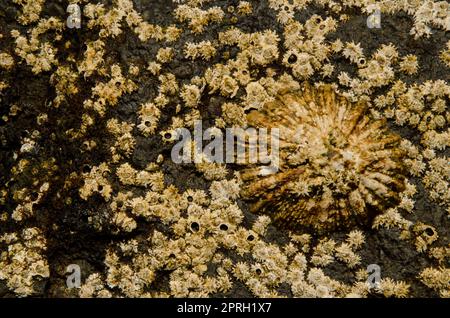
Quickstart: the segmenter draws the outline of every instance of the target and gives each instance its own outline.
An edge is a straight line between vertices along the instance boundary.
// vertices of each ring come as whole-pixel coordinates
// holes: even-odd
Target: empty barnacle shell
[[[296,91],[280,91],[274,100],[266,103],[260,110],[253,110],[247,116],[249,126],[271,129],[279,128],[279,161],[277,169],[268,174],[265,168],[259,164],[248,165],[240,172],[244,183],[241,193],[244,198],[252,201],[252,211],[267,213],[278,223],[289,228],[310,228],[319,232],[327,231],[350,226],[368,224],[373,217],[399,202],[398,194],[404,187],[404,170],[402,162],[403,153],[398,146],[400,137],[390,132],[384,121],[371,118],[367,113],[367,104],[361,101],[354,103],[337,93],[331,85],[325,84],[315,86],[305,83]]]

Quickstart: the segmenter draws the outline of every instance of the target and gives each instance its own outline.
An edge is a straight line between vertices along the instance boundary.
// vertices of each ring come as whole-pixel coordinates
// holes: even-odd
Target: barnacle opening
[[[200,230],[200,226],[199,223],[195,222],[192,222],[190,228],[191,226],[191,230],[194,232],[198,232]]]
[[[289,64],[293,64],[297,62],[297,58],[298,59],[296,54],[292,53],[288,58],[288,62]]]
[[[435,231],[430,227],[427,227],[424,231],[424,232],[427,236],[432,237],[435,235]]]

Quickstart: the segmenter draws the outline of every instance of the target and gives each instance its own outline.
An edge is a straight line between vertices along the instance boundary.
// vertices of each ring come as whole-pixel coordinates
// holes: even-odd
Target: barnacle
[[[279,152],[280,156],[278,170],[268,175],[265,167],[256,165],[248,166],[241,171],[241,176],[244,181],[242,195],[248,199],[256,199],[251,210],[264,212],[283,224],[294,228],[304,226],[320,231],[356,224],[366,224],[373,217],[399,201],[398,193],[404,189],[403,153],[398,146],[399,137],[389,131],[383,121],[373,119],[366,113],[367,107],[364,102],[353,103],[336,93],[331,85],[321,85],[316,88],[305,82],[299,91],[280,91],[275,100],[266,103],[262,109],[251,111],[246,118],[250,126],[272,128],[279,128]]]
[[[9,70],[14,66],[14,60],[12,56],[7,53],[0,53],[0,68],[6,69]]]

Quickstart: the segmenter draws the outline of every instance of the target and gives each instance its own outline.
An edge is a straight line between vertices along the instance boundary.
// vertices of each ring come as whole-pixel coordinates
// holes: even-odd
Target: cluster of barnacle
[[[392,14],[400,12],[405,12],[414,18],[414,24],[409,33],[417,39],[423,36],[429,37],[432,33],[432,27],[440,28],[447,31],[450,30],[450,18],[448,14],[449,6],[448,1],[435,1],[431,0],[423,1],[406,1],[388,0],[380,2],[376,2],[361,0],[346,0],[342,1],[328,0],[319,0],[318,3],[329,8],[336,13],[341,13],[345,8],[356,7],[360,8],[363,13],[371,14],[380,9],[380,14]],[[276,3],[280,9],[288,9],[283,5],[287,2],[283,0],[271,0],[270,3]],[[304,5],[311,1],[298,1],[300,4],[300,10]]]
[[[36,21],[39,20],[40,14],[42,10],[45,0],[13,0],[13,2],[22,6],[22,11],[18,19],[19,22],[26,25]]]
[[[417,73],[419,67],[417,56],[410,54],[400,57],[396,47],[391,43],[387,45],[385,44],[381,45],[379,49],[375,51],[370,59],[364,56],[363,51],[359,43],[347,42],[342,49],[342,54],[358,67],[358,78],[351,78],[348,73],[344,71],[338,74],[339,84],[350,89],[343,94],[352,99],[359,97],[370,101],[369,96],[372,94],[375,88],[383,87],[393,83],[396,76],[396,71],[411,75]],[[370,111],[376,116],[380,116],[374,108]],[[399,87],[393,84],[393,88]]]
[[[358,297],[367,296],[371,287],[364,281],[368,278],[359,274],[357,283],[353,285],[346,285],[327,276],[322,269],[336,260],[345,264],[350,268],[359,268],[358,272],[363,273],[356,250],[360,249],[364,243],[364,235],[359,231],[351,231],[345,240],[339,244],[331,240],[319,243],[314,249],[309,262],[304,254],[309,252],[310,235],[306,234],[302,235],[292,235],[291,241],[282,247],[265,242],[264,237],[270,222],[268,216],[260,216],[253,224],[250,230],[242,226],[243,213],[233,200],[238,196],[239,189],[238,180],[213,181],[208,194],[200,190],[190,190],[180,193],[173,186],[169,186],[159,195],[155,192],[148,192],[145,198],[131,198],[129,193],[120,196],[121,207],[131,206],[132,213],[150,219],[158,218],[165,224],[171,226],[174,235],[169,236],[156,230],[148,237],[139,237],[111,245],[108,249],[105,263],[107,267],[106,273],[92,273],[80,289],[80,296],[89,297],[108,297],[119,295],[131,297],[144,296],[165,297],[169,296],[182,297],[203,297],[229,291],[234,280],[239,280],[249,288],[254,295],[263,297],[278,296],[277,287],[288,282],[295,297],[327,297],[338,296]],[[396,282],[386,277],[376,289],[385,296],[407,297],[409,286],[403,282]],[[147,288],[155,282],[156,273],[161,271],[171,271],[169,287],[169,292],[160,292]],[[252,262],[239,261],[235,263],[220,251],[224,249],[233,250],[240,256],[251,254]],[[209,264],[216,268],[213,276],[208,270]]]
[[[0,255],[0,279],[5,281],[8,288],[20,296],[28,296],[39,293],[43,289],[45,281],[50,275],[48,263],[45,256],[46,246],[46,240],[41,230],[34,227],[29,227],[17,232],[6,233],[0,236],[0,245],[2,248]]]
[[[48,41],[42,43],[39,38],[43,34],[49,31],[56,31],[56,35],[54,36],[54,40],[57,41],[63,37],[57,32],[61,32],[64,24],[58,19],[54,17],[46,19],[41,19],[37,25],[31,30],[29,38],[20,34],[19,30],[12,30],[11,34],[15,39],[16,46],[15,53],[20,57],[25,60],[28,65],[32,66],[32,70],[36,75],[44,71],[49,71],[52,67],[52,66],[57,64],[56,54],[58,50]]]
[[[449,181],[450,183],[449,175],[450,169],[449,171],[448,159],[444,156],[437,156],[435,150],[432,148],[428,147],[423,150],[419,150],[418,148],[407,141],[403,141],[404,149],[407,149],[409,158],[404,161],[409,168],[409,170],[411,175],[417,177],[422,177],[422,182],[429,191],[430,198],[440,204],[448,207],[450,202],[449,197]],[[435,134],[434,138],[439,138],[439,135]]]
[[[421,137],[420,146],[416,146],[406,139],[402,141],[402,146],[408,157],[405,162],[409,172],[413,177],[421,177],[424,185],[429,191],[431,199],[436,200],[445,205],[449,205],[449,168],[447,156],[438,154],[450,146],[450,142],[448,126],[450,121],[450,113],[447,106],[447,102],[449,98],[449,87],[444,80],[428,81],[420,85],[416,84],[409,86],[398,79],[385,95],[379,95],[373,102],[378,111],[383,113],[384,117],[393,119],[398,126],[406,125],[417,130]]]
[[[112,188],[107,178],[108,174],[110,173],[110,169],[106,163],[103,163],[98,166],[92,167],[87,166],[83,168],[85,170],[84,175],[84,182],[83,186],[79,190],[79,194],[82,199],[86,199],[95,193],[99,193],[104,199],[109,200],[112,192]]]
[[[2,69],[11,70],[14,66],[14,60],[12,56],[10,54],[6,53],[1,53],[0,56],[0,66]]]
[[[189,24],[195,40],[184,43],[184,58],[209,61],[224,49],[222,60],[188,81],[179,80],[167,67],[178,53],[170,46],[161,46],[146,69],[159,80],[157,95],[138,108],[137,130],[146,137],[158,134],[164,143],[175,143],[177,128],[192,127],[201,117],[200,105],[204,94],[220,94],[222,115],[215,119],[215,133],[228,126],[281,127],[281,156],[277,172],[272,174],[257,165],[242,169],[239,176],[227,181],[229,171],[225,165],[200,159],[194,166],[211,184],[208,191],[189,189],[182,192],[173,185],[166,185],[161,156],[141,170],[134,168],[129,159],[136,147],[134,124],[111,117],[109,106],[118,105],[122,96],[138,89],[131,79],[141,74],[138,66],[130,65],[127,76],[122,75],[123,66],[105,61],[107,40],[122,34],[127,26],[144,42],[150,39],[171,43],[180,37],[182,29],[172,25],[165,27],[145,22],[129,0],[115,0],[108,10],[104,4],[88,4],[83,8],[88,28],[99,34],[99,39],[87,42],[82,59],[78,61],[70,53],[65,65],[59,65],[55,47],[49,42],[40,43],[40,35],[55,31],[54,41],[60,41],[64,24],[55,18],[43,19],[32,29],[28,38],[13,30],[12,35],[16,40],[15,54],[30,65],[35,74],[56,68],[50,78],[56,90],[55,106],[79,91],[78,81],[83,77],[95,81],[90,97],[85,102],[79,130],[65,131],[69,137],[86,137],[89,127],[106,118],[108,160],[97,165],[83,167],[79,196],[85,201],[98,194],[109,206],[106,224],[101,212],[87,219],[97,231],[109,224],[111,233],[129,233],[132,238],[109,244],[105,258],[106,271],[93,273],[84,281],[79,293],[80,297],[143,296],[203,297],[229,292],[235,280],[241,281],[255,296],[279,296],[278,288],[286,283],[295,297],[366,297],[371,291],[360,252],[365,243],[365,235],[359,230],[350,231],[344,241],[324,237],[314,246],[310,232],[291,234],[289,243],[274,245],[266,235],[271,219],[323,233],[336,228],[360,224],[400,229],[400,239],[410,239],[417,250],[438,261],[441,268],[427,268],[419,275],[422,282],[445,297],[449,295],[448,285],[449,273],[444,264],[450,250],[435,245],[440,235],[432,225],[409,221],[406,215],[414,212],[416,187],[405,179],[405,165],[413,177],[421,177],[433,200],[449,205],[449,167],[447,158],[440,153],[449,146],[448,109],[449,87],[441,80],[410,86],[395,79],[398,71],[412,76],[420,69],[417,56],[410,54],[401,57],[393,44],[382,45],[370,58],[365,56],[359,43],[326,40],[326,36],[337,29],[338,19],[312,15],[302,24],[294,16],[313,0],[269,0],[269,7],[275,11],[284,34],[269,29],[248,33],[233,26],[218,33],[217,39],[200,41],[196,37],[212,23],[228,22],[227,13],[252,14],[252,6],[247,0],[225,9],[215,6],[202,7],[208,0],[178,1],[174,17]],[[22,232],[0,235],[0,243],[12,247],[0,254],[0,279],[19,295],[31,295],[35,290],[35,279],[48,277],[48,266],[43,255],[45,240],[39,230],[27,228]],[[51,175],[58,169],[52,161],[35,165],[21,159],[12,171],[15,178],[31,172],[33,187],[15,186],[12,196],[17,205],[11,216],[16,223],[33,215],[33,207],[43,199],[51,184]],[[425,4],[388,0],[380,4],[382,12],[392,13],[402,10],[415,17],[414,35],[421,36],[430,32],[429,24],[448,30],[448,16],[443,16],[446,4],[429,1]],[[336,85],[310,85],[300,82],[319,72],[323,78],[331,77],[335,67],[329,60],[332,54],[340,54],[358,67],[356,79],[341,71],[338,83],[349,90],[339,93]],[[408,125],[420,131],[422,148],[400,139],[386,127],[383,117],[392,118],[399,125]],[[387,297],[407,297],[410,290],[407,283],[384,277],[374,289]],[[317,4],[328,7],[345,21],[344,8],[355,6],[370,14],[375,8],[366,1],[345,1],[319,0]],[[325,268],[337,261],[354,274],[354,283],[345,284],[325,274]],[[240,196],[254,200],[253,211],[264,212],[249,227],[236,200]],[[42,1],[14,0],[24,6],[23,23],[37,21]],[[170,232],[154,230],[147,234],[133,235],[141,219],[162,223]],[[170,101],[179,103],[167,126],[159,130],[160,119]],[[17,63],[10,52],[0,53],[0,67],[10,72]],[[26,154],[38,146],[36,137],[22,139],[21,153]],[[167,292],[157,291],[157,276],[170,271]],[[392,88],[371,103],[369,97],[375,89],[392,84]],[[83,152],[90,152],[98,146],[94,140],[85,138]],[[76,185],[76,172],[67,177],[65,186]],[[49,120],[46,113],[37,116],[39,126]],[[448,47],[441,52],[441,60],[448,65]],[[0,192],[0,204],[4,204],[8,193],[3,188]],[[44,170],[46,177],[36,180],[36,169]],[[230,58],[230,46],[238,49],[235,58]],[[0,223],[8,220],[8,213],[2,213]],[[7,88],[8,83],[0,82],[0,91]],[[69,40],[64,46],[70,51],[71,44]]]
[[[78,93],[78,88],[76,83],[78,79],[78,73],[69,66],[58,66],[56,71],[52,74],[50,80],[56,91],[56,96],[54,100],[54,106],[57,107],[64,101],[66,101],[68,96],[74,95]]]
[[[225,13],[220,7],[216,6],[211,7],[206,10],[202,10],[201,8],[194,6],[182,4],[178,6],[175,10],[175,15],[179,22],[184,22],[188,21],[189,27],[192,31],[197,34],[202,33],[207,25],[211,23],[218,23],[222,21],[224,17]]]
[[[150,38],[159,41],[163,40],[169,42],[177,40],[181,33],[182,30],[173,25],[166,27],[165,29],[158,25],[154,25],[144,21],[140,15],[133,7],[133,2],[129,0],[113,0],[114,6],[108,11],[103,4],[87,4],[84,8],[84,14],[88,19],[87,28],[100,28],[98,35],[102,38],[115,37],[122,33],[122,21],[125,20],[128,27],[136,33],[141,41],[148,41]]]
[[[212,41],[202,41],[199,43],[194,43],[188,42],[186,43],[184,52],[186,57],[193,59],[196,59],[200,57],[205,60],[209,60],[216,55],[216,50],[213,43],[210,42]]]
[[[133,152],[136,143],[134,138],[132,132],[134,125],[124,122],[119,123],[116,118],[108,120],[106,128],[108,132],[110,132],[114,137],[114,145],[110,147],[111,157],[111,162],[115,163],[120,161],[124,157],[129,157]]]
[[[111,78],[107,83],[99,82],[96,86],[92,88],[92,98],[84,101],[83,104],[84,108],[88,109],[92,109],[97,112],[100,116],[104,116],[106,112],[106,107],[109,105],[113,106],[116,105],[120,97],[124,94],[134,91],[137,87],[132,80],[126,78],[122,75],[122,71],[119,65],[111,65]]]
[[[449,40],[446,45],[446,48],[441,51],[440,57],[441,59],[447,67],[450,67],[450,40]]]
[[[140,123],[137,127],[141,133],[145,136],[149,136],[155,132],[158,124],[161,113],[160,109],[153,103],[149,102],[142,105],[139,111],[139,117]]]
[[[450,269],[448,268],[442,267],[438,269],[432,267],[428,267],[423,270],[420,274],[420,278],[423,283],[428,287],[433,289],[439,293],[441,297],[446,298],[450,297],[450,290],[449,286],[450,276]]]
[[[11,168],[11,178],[5,185],[9,192],[2,191],[0,204],[4,204],[9,196],[17,204],[11,214],[11,217],[16,223],[34,216],[35,212],[35,206],[39,204],[43,199],[48,191],[53,178],[58,169],[55,158],[50,158],[46,160],[27,158],[26,151],[33,151],[35,147],[39,147],[33,140],[38,138],[35,133],[30,140],[29,138],[29,143],[24,143],[21,148],[23,157]]]
[[[411,30],[411,34],[415,35],[416,38],[424,35],[429,36],[432,32],[429,23],[437,27],[440,27],[447,31],[450,31],[450,18],[448,13],[450,9],[450,4],[446,1],[440,1],[436,2],[432,1],[425,1],[419,5],[415,8],[414,18],[415,22],[414,26]]]
[[[287,51],[284,55],[283,60],[284,65],[291,68],[293,75],[300,79],[306,79],[313,75],[316,70],[322,69],[325,76],[329,76],[332,72],[331,65],[325,62],[329,57],[330,53],[338,51],[333,43],[329,44],[324,41],[327,34],[335,30],[337,26],[337,21],[331,17],[324,19],[318,15],[313,15],[303,24],[297,21],[290,21],[284,25],[284,33],[285,40],[284,45]]]
[[[152,163],[147,166],[145,170],[140,171],[135,169],[128,163],[124,163],[119,166],[116,170],[116,174],[122,184],[127,185],[133,185],[146,187],[150,186],[154,191],[162,190],[164,186],[164,177],[162,172],[158,171],[157,166],[155,166],[155,163]]]
[[[83,74],[85,78],[90,76],[96,73],[100,75],[105,75],[106,71],[104,65],[104,61],[103,57],[105,53],[104,49],[105,43],[99,39],[95,41],[86,41],[86,48],[84,52],[84,59],[78,63],[78,72]]]

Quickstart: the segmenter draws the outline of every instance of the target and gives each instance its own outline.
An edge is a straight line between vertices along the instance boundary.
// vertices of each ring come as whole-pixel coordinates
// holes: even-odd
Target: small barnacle
[[[432,106],[432,110],[437,113],[440,114],[440,113],[444,113],[446,110],[447,109],[445,100],[441,98],[437,98],[433,103]]]
[[[0,68],[2,68],[8,70],[12,69],[14,65],[14,60],[11,55],[10,55],[7,53],[0,53]]]
[[[0,93],[5,89],[9,87],[8,83],[1,81],[0,82]]]
[[[136,228],[137,224],[135,220],[127,216],[125,212],[117,212],[113,217],[113,223],[124,231],[126,232],[130,232]]]
[[[180,36],[182,32],[182,29],[175,26],[176,25],[172,25],[168,27],[167,27],[164,33],[165,38],[167,42],[173,42],[177,40]]]
[[[270,223],[270,219],[268,216],[262,215],[263,216],[259,216],[255,222],[252,227],[253,231],[254,231],[260,235],[264,235],[265,231],[266,231],[267,227]]]
[[[155,105],[159,108],[163,108],[169,103],[169,99],[165,94],[161,93],[159,93],[158,96],[155,97],[154,101]]]
[[[414,208],[415,201],[412,199],[406,196],[402,196],[401,202],[399,204],[399,208],[403,209],[411,213]]]
[[[189,204],[206,205],[210,202],[205,192],[201,190],[197,190],[189,189],[183,193],[183,198],[185,198],[188,203]]]
[[[239,190],[240,190],[238,182],[234,179],[230,180],[224,180],[226,179],[219,181],[215,181],[211,183],[210,192],[213,199],[236,199],[239,195]]]
[[[342,53],[344,57],[348,58],[352,62],[358,64],[358,61],[364,56],[362,48],[360,47],[360,43],[356,44],[353,42],[347,42],[344,49]]]
[[[119,178],[120,182],[126,185],[131,185],[135,183],[137,172],[129,163],[125,163],[123,164],[117,168],[116,173],[117,177]]]
[[[157,61],[163,64],[165,63],[169,63],[173,59],[174,55],[174,50],[172,47],[169,47],[165,48],[160,48],[157,53],[156,57]]]
[[[177,137],[177,134],[175,130],[163,130],[165,131],[161,131],[160,134],[161,135],[164,142],[169,143],[176,141]]]
[[[359,248],[364,244],[365,240],[364,235],[362,232],[358,230],[353,230],[355,231],[351,231],[348,235],[347,242],[349,243],[351,247],[355,248]]]
[[[157,63],[153,61],[148,64],[147,70],[153,75],[159,75],[161,68],[161,64]]]
[[[292,68],[292,74],[296,77],[303,79],[307,78],[314,74],[314,69],[313,65],[314,63],[315,57],[308,53],[302,52],[301,53],[296,50],[289,50],[284,56],[283,60],[283,64],[287,66]]]
[[[337,259],[345,263],[349,268],[353,268],[358,265],[359,265],[361,260],[360,256],[354,253],[351,248],[350,244],[346,243],[342,243],[340,246],[336,247],[335,251],[335,255]]]
[[[239,88],[239,86],[236,80],[230,76],[226,75],[224,76],[223,76],[220,88],[221,94],[224,96],[234,97],[236,94]]]
[[[399,64],[401,70],[407,74],[410,75],[416,74],[418,70],[418,65],[419,67],[417,60],[417,56],[409,54],[402,58],[401,62]]]
[[[321,231],[350,226],[356,224],[367,224],[377,214],[398,203],[400,199],[398,193],[404,189],[404,180],[403,153],[398,145],[400,138],[389,131],[384,121],[372,119],[367,113],[367,104],[361,101],[354,103],[337,94],[331,85],[322,85],[317,88],[305,83],[300,91],[280,92],[274,101],[265,103],[262,109],[252,111],[247,115],[248,125],[260,128],[279,128],[279,162],[276,170],[269,174],[264,175],[264,166],[250,165],[241,170],[241,177],[244,183],[241,193],[243,197],[253,202],[252,211],[258,211],[269,215],[280,224],[295,228],[306,226]],[[305,192],[298,192],[298,181],[307,184],[309,189]]]
[[[314,251],[311,257],[311,261],[313,265],[320,266],[325,266],[329,264],[334,261],[334,259],[333,255],[335,251],[335,246],[336,244],[334,240],[331,240],[323,239],[315,246]]]
[[[301,235],[293,234],[291,232],[290,236],[292,241],[301,247],[301,251],[305,253],[309,252],[310,248],[311,236],[310,234],[303,234]]]
[[[404,298],[408,296],[409,292],[410,285],[402,281],[398,281],[398,282],[395,281],[390,278],[382,278],[377,289],[386,297],[391,297]]]
[[[331,76],[333,72],[335,67],[332,64],[328,63],[329,64],[325,64],[322,66],[322,70],[321,75],[324,77],[331,77]]]
[[[384,44],[375,52],[374,57],[379,63],[384,65],[387,64],[395,63],[399,55],[397,49],[391,42],[388,46]]]
[[[344,86],[350,86],[352,81],[351,77],[347,74],[349,73],[342,71],[338,76],[339,84],[343,85]]]
[[[175,76],[176,75],[174,75],[170,73],[161,74],[158,78],[161,84],[160,83],[159,89],[159,93],[162,95],[173,95],[178,92],[179,89],[177,80]]]
[[[237,66],[236,70],[233,74],[233,77],[236,78],[241,85],[247,85],[252,79],[250,72],[247,67],[247,65],[241,65]]]
[[[147,103],[142,105],[139,114],[140,123],[137,127],[146,137],[154,133],[157,127],[159,120],[161,111],[152,103]]]
[[[209,41],[202,41],[202,42],[195,44],[197,43],[189,43],[191,42],[186,43],[184,52],[187,58],[196,59],[200,57],[207,61],[209,60],[216,55],[216,49],[213,44]]]
[[[208,162],[204,159],[203,158],[203,162],[199,163],[196,164],[196,168],[198,171],[203,173],[205,178],[208,180],[219,180],[225,178],[228,172],[225,166],[225,165],[214,162]]]
[[[251,3],[247,1],[240,1],[237,7],[237,10],[238,14],[243,15],[249,15],[251,14],[253,9]]]
[[[344,46],[343,42],[339,39],[337,39],[331,43],[331,49],[334,53],[338,53],[342,51],[344,47]]]
[[[239,105],[232,103],[224,103],[222,106],[222,116],[224,121],[228,124],[233,126],[242,127],[246,126],[246,121],[244,109]]]
[[[420,274],[420,278],[423,283],[428,287],[433,289],[439,292],[442,296],[447,295],[448,297],[450,290],[449,286],[450,276],[450,269],[448,268],[442,267],[438,269],[432,267],[428,267],[423,270]]]
[[[0,216],[0,222],[6,222],[8,219],[8,213],[4,212],[5,213],[1,213]]]
[[[413,231],[416,235],[415,245],[418,252],[422,252],[426,251],[431,244],[438,239],[438,234],[435,228],[420,222],[413,226]]]
[[[413,176],[419,176],[425,171],[426,165],[422,160],[422,159],[418,158],[420,159],[405,159],[405,165],[408,169],[410,174]]]
[[[442,50],[440,54],[440,58],[444,64],[448,67],[450,67],[450,40],[449,40],[446,45],[446,49]]]
[[[180,95],[184,102],[185,102],[186,106],[194,108],[197,107],[201,97],[201,91],[197,85],[184,85],[182,91]]]
[[[138,75],[140,70],[138,66],[131,64],[129,67],[128,73],[133,76],[137,76]]]
[[[292,5],[287,3],[285,3],[285,5],[280,8],[277,13],[277,20],[280,24],[285,25],[286,25],[293,22],[294,20],[294,9]]]
[[[246,87],[245,108],[245,109],[249,109],[253,108],[258,109],[262,107],[267,102],[271,101],[274,98],[270,96],[269,95],[264,87],[258,82],[250,82]]]

